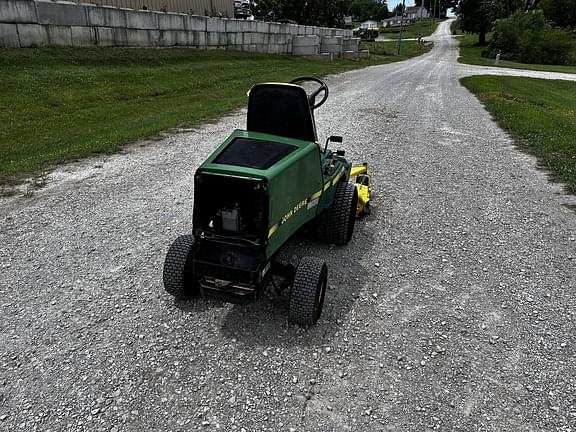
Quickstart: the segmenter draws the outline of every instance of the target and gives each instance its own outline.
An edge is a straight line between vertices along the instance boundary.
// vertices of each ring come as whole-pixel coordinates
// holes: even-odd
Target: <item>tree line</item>
[[[256,17],[267,20],[288,21],[306,25],[314,25],[332,27],[340,27],[344,25],[344,16],[351,16],[356,21],[374,20],[379,21],[402,12],[401,4],[391,12],[389,9],[386,0],[255,0],[253,6],[253,10]],[[445,16],[447,9],[453,6],[452,0],[416,0],[416,5],[423,5],[430,11],[433,3],[436,10],[435,16]]]
[[[555,64],[576,64],[576,0],[462,0],[452,2],[458,17],[458,25],[463,31],[478,34],[479,39],[478,44],[487,47],[482,54],[490,58],[500,53],[501,58],[528,63]],[[488,41],[486,35],[493,31],[492,38]]]

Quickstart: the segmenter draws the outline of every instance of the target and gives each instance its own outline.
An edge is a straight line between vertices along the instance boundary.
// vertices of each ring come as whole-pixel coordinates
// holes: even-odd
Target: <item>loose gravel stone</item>
[[[329,268],[329,283],[322,318],[307,329],[287,324],[286,296],[267,298],[245,307],[213,301],[175,301],[162,291],[161,268],[168,246],[178,235],[191,232],[194,170],[232,130],[245,127],[244,110],[201,128],[126,147],[122,152],[61,166],[49,174],[47,186],[30,196],[1,199],[0,214],[0,398],[2,430],[89,431],[278,430],[510,430],[511,424],[533,430],[570,430],[575,421],[576,357],[570,340],[575,316],[574,234],[576,230],[576,214],[565,205],[571,200],[538,169],[533,158],[521,153],[475,98],[458,83],[460,77],[478,73],[576,79],[574,75],[469,66],[457,63],[457,42],[447,34],[448,24],[441,24],[431,53],[411,60],[327,77],[331,98],[315,113],[321,141],[331,134],[343,135],[346,156],[356,163],[368,162],[373,175],[373,214],[357,221],[354,237],[346,247],[326,246],[299,233],[278,256],[287,263],[309,254],[325,259]]]

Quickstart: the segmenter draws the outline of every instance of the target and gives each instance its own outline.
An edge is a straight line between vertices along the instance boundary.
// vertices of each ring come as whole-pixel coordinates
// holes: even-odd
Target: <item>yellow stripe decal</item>
[[[268,238],[269,238],[275,233],[279,226],[280,225],[276,224],[270,228],[269,231]]]
[[[332,185],[335,185],[340,179],[344,172],[344,170],[345,169],[341,168],[340,172],[337,174],[332,183]]]
[[[331,183],[329,182],[325,184],[323,190],[324,191],[326,191],[331,185]]]
[[[290,217],[301,209],[309,203],[315,200],[319,199],[323,191],[324,190],[320,190],[312,195],[306,199],[297,204],[293,209],[284,216],[280,222],[276,224],[269,228],[268,237],[269,239],[277,231],[279,227],[285,223]],[[330,186],[329,182],[324,189],[325,190]],[[313,207],[306,207],[309,209]]]
[[[320,197],[323,191],[324,190],[321,190],[317,192],[310,197],[309,196],[308,201],[311,201]]]

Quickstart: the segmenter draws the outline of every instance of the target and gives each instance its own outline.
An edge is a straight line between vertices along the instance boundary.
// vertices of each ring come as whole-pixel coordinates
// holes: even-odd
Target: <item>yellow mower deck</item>
[[[370,198],[370,174],[368,171],[368,167],[366,163],[361,166],[357,166],[352,168],[351,172],[350,177],[356,177],[356,186],[358,193],[358,200],[356,216],[359,217],[365,214],[370,214],[370,208],[369,204]]]

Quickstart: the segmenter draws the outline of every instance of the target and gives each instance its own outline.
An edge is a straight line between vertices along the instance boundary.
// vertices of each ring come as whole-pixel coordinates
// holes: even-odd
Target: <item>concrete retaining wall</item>
[[[156,47],[184,46],[205,49],[230,49],[273,54],[316,55],[322,52],[340,55],[343,49],[352,43],[347,41],[352,35],[350,30],[325,28],[287,24],[208,17],[173,13],[152,12],[62,1],[44,0],[0,0],[0,47],[21,48],[47,46]]]

